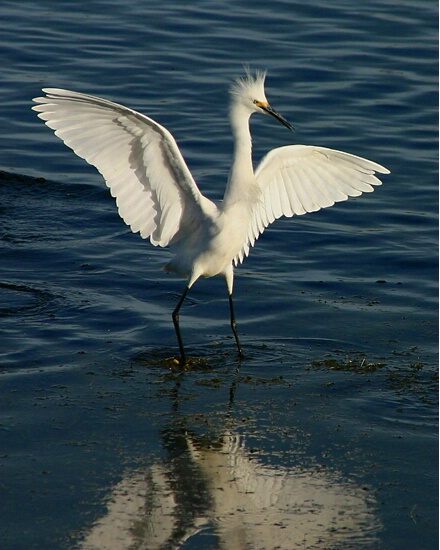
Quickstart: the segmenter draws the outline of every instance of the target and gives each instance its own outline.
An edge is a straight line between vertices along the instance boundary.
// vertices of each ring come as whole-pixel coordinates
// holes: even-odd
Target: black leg
[[[181,335],[179,323],[179,315],[180,309],[184,301],[190,287],[186,287],[172,315],[174,325],[176,333],[180,351],[180,362],[181,366],[184,366],[186,362],[186,358]]]
[[[232,294],[228,292],[229,301],[230,307],[231,322],[231,326],[236,342],[239,356],[242,358],[244,357],[241,347],[237,331],[237,326],[234,311],[233,301],[232,298]]]

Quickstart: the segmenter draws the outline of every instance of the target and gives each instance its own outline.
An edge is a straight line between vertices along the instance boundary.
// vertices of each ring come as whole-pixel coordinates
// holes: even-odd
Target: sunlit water
[[[303,548],[428,549],[437,547],[437,14],[434,2],[310,2],[305,6],[280,0],[272,2],[165,2],[154,7],[148,2],[5,2],[0,8],[2,75],[0,118],[2,149],[0,171],[2,255],[0,281],[1,432],[0,453],[0,547],[9,550],[72,548],[126,549],[130,548],[241,549]],[[294,135],[267,119],[252,121],[256,161],[270,148],[294,142],[337,148],[375,160],[392,170],[375,192],[308,216],[278,221],[261,238],[247,260],[236,272],[235,297],[238,326],[246,358],[239,367],[228,321],[228,304],[223,280],[199,281],[181,311],[181,327],[193,368],[182,375],[166,359],[178,353],[170,315],[185,284],[160,270],[170,256],[127,231],[99,175],[58,141],[29,108],[43,86],[58,86],[104,96],[148,114],[172,130],[202,191],[212,198],[221,199],[228,172],[232,147],[227,115],[229,85],[245,64],[268,71],[268,100],[297,128]]]

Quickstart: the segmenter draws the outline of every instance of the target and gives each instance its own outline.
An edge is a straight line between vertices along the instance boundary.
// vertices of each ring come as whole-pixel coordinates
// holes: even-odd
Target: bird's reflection
[[[96,522],[85,536],[80,548],[91,550],[152,550],[182,548],[194,537],[207,535],[211,537],[209,547],[224,550],[239,550],[372,548],[380,525],[374,513],[374,505],[367,491],[352,482],[344,481],[334,472],[300,468],[291,469],[265,464],[264,457],[248,450],[246,437],[229,431],[219,437],[201,437],[180,426],[171,427],[163,432],[163,441],[168,457],[144,469],[131,471],[113,488],[106,515]]]

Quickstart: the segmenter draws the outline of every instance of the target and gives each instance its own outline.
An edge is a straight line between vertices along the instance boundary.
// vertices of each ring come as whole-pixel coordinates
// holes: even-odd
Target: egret
[[[66,145],[100,172],[116,201],[119,214],[132,231],[156,246],[169,247],[174,256],[163,268],[186,278],[187,283],[172,316],[180,352],[180,363],[185,366],[186,358],[179,322],[179,312],[189,290],[200,277],[223,276],[226,282],[230,311],[230,323],[240,358],[243,354],[237,330],[232,296],[233,292],[234,267],[242,262],[266,227],[281,216],[289,217],[319,210],[351,197],[374,191],[373,186],[382,184],[374,173],[388,174],[389,170],[374,162],[351,154],[318,146],[292,145],[275,148],[264,157],[254,172],[252,157],[252,142],[249,124],[251,115],[257,113],[270,116],[292,131],[294,127],[269,104],[265,94],[265,72],[258,72],[254,75],[247,71],[245,76],[236,80],[231,88],[230,122],[234,141],[233,161],[223,199],[220,203],[212,202],[200,192],[171,133],[154,120],[129,108],[102,98],[57,88],[44,88],[45,97],[34,98],[34,110]]]

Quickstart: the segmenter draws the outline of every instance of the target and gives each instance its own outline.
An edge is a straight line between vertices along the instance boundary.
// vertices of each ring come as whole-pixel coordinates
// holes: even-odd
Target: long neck
[[[228,184],[224,196],[224,203],[230,204],[246,198],[248,192],[254,181],[254,175],[252,161],[252,142],[250,132],[249,123],[250,113],[240,105],[235,105],[231,110],[230,120],[234,142],[234,147],[233,160],[229,176]]]

